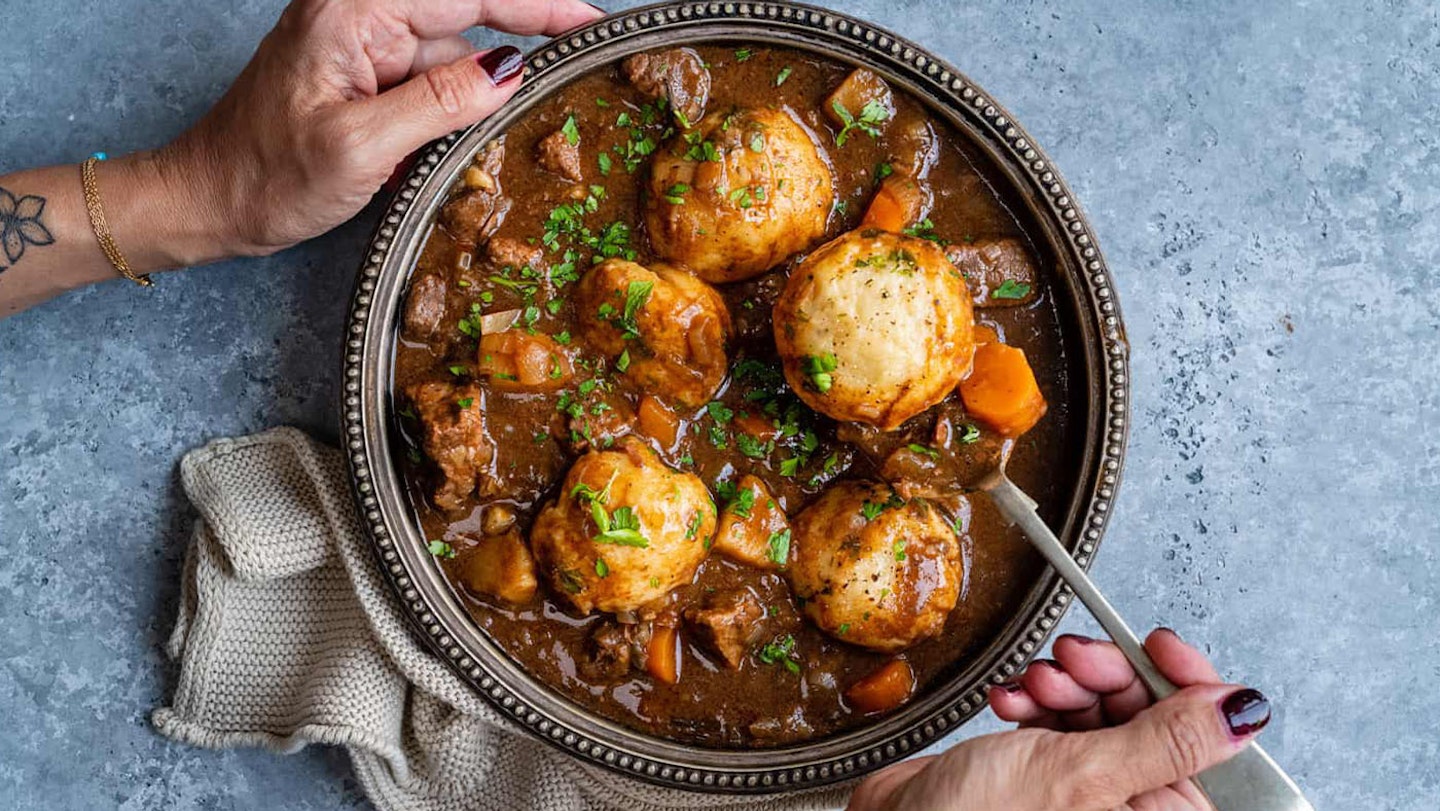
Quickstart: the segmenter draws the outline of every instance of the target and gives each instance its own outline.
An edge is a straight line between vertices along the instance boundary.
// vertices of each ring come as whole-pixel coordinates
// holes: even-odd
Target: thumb
[[[1059,736],[1061,762],[1072,764],[1058,772],[1063,803],[1057,807],[1080,809],[1108,809],[1124,804],[1133,797],[1186,779],[1236,754],[1270,719],[1269,702],[1258,690],[1221,685],[1195,685],[1187,688],[1147,708],[1125,725],[1089,732]]]
[[[493,113],[519,89],[525,59],[514,46],[503,46],[432,68],[370,99],[347,106],[347,125],[368,134],[370,146],[379,153],[376,158],[396,163],[428,142],[471,124]]]

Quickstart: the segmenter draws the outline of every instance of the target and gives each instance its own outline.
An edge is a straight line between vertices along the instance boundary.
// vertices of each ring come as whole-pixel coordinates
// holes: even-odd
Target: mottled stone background
[[[1119,284],[1133,346],[1134,420],[1124,488],[1095,572],[1136,625],[1170,624],[1208,649],[1229,677],[1265,690],[1279,713],[1263,740],[1325,810],[1434,809],[1440,785],[1440,658],[1434,614],[1440,594],[1440,269],[1440,21],[1431,2],[1153,2],[1101,0],[1020,3],[856,0],[836,6],[880,22],[942,54],[1009,106],[1064,171],[1090,215]],[[159,651],[175,610],[179,561],[191,515],[177,487],[176,459],[209,439],[288,423],[334,437],[339,326],[370,219],[278,256],[167,276],[149,293],[118,282],[75,293],[0,324],[0,795],[6,808],[363,808],[343,754],[315,747],[295,756],[195,750],[160,739],[146,721],[173,679]],[[221,93],[280,11],[282,0],[176,1],[0,0],[0,171],[157,145],[181,130]],[[1073,611],[1065,630],[1093,627]],[[966,733],[999,728],[988,718]]]

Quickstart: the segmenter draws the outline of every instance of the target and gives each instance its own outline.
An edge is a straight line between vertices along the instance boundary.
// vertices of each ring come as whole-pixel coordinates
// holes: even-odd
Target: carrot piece
[[[746,412],[739,412],[734,418],[735,427],[761,442],[773,441],[779,437],[780,431],[776,426],[774,420]]]
[[[865,714],[889,711],[899,706],[909,699],[915,687],[914,673],[908,663],[902,659],[893,659],[851,686],[844,695],[851,706]]]
[[[925,192],[915,180],[903,173],[897,172],[881,182],[860,224],[861,229],[874,228],[898,234],[908,226],[920,220],[927,205]]]
[[[1000,341],[999,335],[993,327],[983,324],[977,322],[974,326],[974,335],[973,342],[977,345],[988,343],[996,343]]]
[[[676,441],[679,429],[679,420],[675,413],[651,394],[640,397],[636,413],[640,433],[659,442],[663,448],[671,448]]]
[[[905,212],[901,202],[888,186],[882,185],[876,192],[870,203],[860,224],[861,229],[872,228],[897,233],[905,227]]]
[[[962,381],[959,388],[967,413],[1007,437],[1017,437],[1034,426],[1048,409],[1023,350],[992,341],[976,347],[973,369],[969,377]]]
[[[647,649],[646,670],[654,679],[669,684],[677,683],[679,675],[678,636],[675,627],[655,626]]]

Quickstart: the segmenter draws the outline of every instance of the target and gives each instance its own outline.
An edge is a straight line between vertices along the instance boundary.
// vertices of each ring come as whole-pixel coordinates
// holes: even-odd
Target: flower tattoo
[[[24,254],[27,245],[44,246],[54,243],[54,237],[41,221],[46,201],[43,197],[28,195],[18,198],[5,189],[0,187],[0,242],[3,246],[4,258],[9,264],[0,263],[0,272],[17,263]]]

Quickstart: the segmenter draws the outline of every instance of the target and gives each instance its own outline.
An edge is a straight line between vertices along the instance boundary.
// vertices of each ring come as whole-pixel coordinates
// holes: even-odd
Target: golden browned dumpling
[[[972,302],[962,277],[936,245],[926,240],[875,230],[849,232],[814,251],[792,273],[773,311],[775,337],[788,383],[809,406],[838,420],[868,423],[889,431],[943,399],[969,371],[974,355]]]
[[[882,652],[895,652],[939,633],[958,598],[962,573],[959,543],[944,517],[931,503],[921,500],[903,501],[889,486],[874,483],[842,482],[833,485],[795,518],[790,561],[785,571],[796,596],[804,600],[804,612],[823,630],[840,640]]]
[[[723,299],[713,288],[689,274],[661,264],[648,269],[633,262],[612,258],[585,273],[576,289],[581,339],[593,350],[605,354],[622,379],[639,390],[657,395],[664,401],[695,408],[710,400],[724,379],[727,368],[726,347],[732,335],[731,319]]]
[[[786,111],[768,109],[753,109],[709,114],[692,129],[677,135],[655,155],[645,201],[645,218],[651,241],[658,254],[713,283],[737,282],[763,272],[815,243],[823,234],[834,196],[832,177],[810,134]]]
[[[532,527],[530,541],[541,575],[556,594],[581,611],[628,612],[663,598],[672,588],[690,582],[708,552],[707,545],[716,528],[716,509],[705,486],[697,476],[668,468],[642,441],[629,436],[620,440],[612,450],[593,451],[578,459],[567,474],[556,500],[541,510]]]

